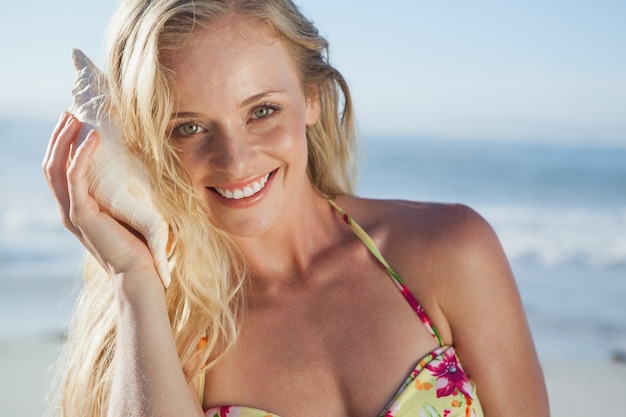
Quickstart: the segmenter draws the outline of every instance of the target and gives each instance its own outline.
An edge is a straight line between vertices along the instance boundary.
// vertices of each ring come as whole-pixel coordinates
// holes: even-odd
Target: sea
[[[511,263],[540,359],[545,361],[626,362],[626,143],[608,145],[600,140],[575,144],[422,138],[365,137],[361,144],[359,195],[366,197],[464,203],[475,209],[493,226]],[[41,171],[41,163],[54,122],[0,120],[0,242],[0,340],[20,338],[56,338],[64,333],[72,307],[74,290],[80,282],[83,251],[73,236],[63,228]]]

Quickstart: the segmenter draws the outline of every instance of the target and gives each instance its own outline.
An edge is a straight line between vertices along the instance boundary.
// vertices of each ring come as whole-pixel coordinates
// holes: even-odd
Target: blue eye
[[[271,115],[271,109],[267,108],[268,107],[264,107],[262,108],[256,109],[253,114],[257,118],[263,118],[269,116],[270,113]]]
[[[194,123],[185,123],[178,128],[179,133],[184,134],[182,135],[190,136],[194,135],[200,132],[202,129],[201,127]]]
[[[280,110],[281,108],[280,106],[266,103],[259,106],[254,109],[252,114],[255,119],[262,119],[266,118],[276,111]]]

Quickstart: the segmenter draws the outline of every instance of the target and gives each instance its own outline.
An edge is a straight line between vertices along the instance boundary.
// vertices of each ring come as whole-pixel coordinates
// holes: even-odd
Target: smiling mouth
[[[259,180],[251,183],[247,185],[241,189],[225,189],[214,187],[212,187],[218,194],[227,199],[237,200],[245,198],[251,197],[258,193],[264,189],[270,177],[274,172],[274,170],[264,176]]]

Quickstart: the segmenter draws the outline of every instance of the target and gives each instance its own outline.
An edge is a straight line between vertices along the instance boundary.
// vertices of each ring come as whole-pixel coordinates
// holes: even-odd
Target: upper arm
[[[442,336],[444,343],[454,345],[466,373],[476,384],[478,394],[486,416],[548,416],[548,404],[544,381],[518,290],[511,269],[496,235],[488,223],[470,208],[460,205],[432,205],[413,205],[403,209],[399,228],[394,226],[393,249],[388,252],[397,256],[393,261],[427,312]]]
[[[544,381],[518,290],[511,269],[497,237],[488,223],[468,207],[455,207],[456,213],[443,239],[450,242],[441,250],[447,260],[443,265],[438,291],[438,303],[447,322],[452,340],[465,370],[478,387],[478,393],[486,415],[530,415],[537,416],[548,415],[548,407]]]

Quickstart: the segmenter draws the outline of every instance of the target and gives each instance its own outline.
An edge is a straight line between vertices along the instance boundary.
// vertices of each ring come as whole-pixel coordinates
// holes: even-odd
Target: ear
[[[305,122],[307,126],[311,126],[318,122],[321,114],[321,104],[319,87],[316,85],[309,85],[306,89],[306,109]]]

